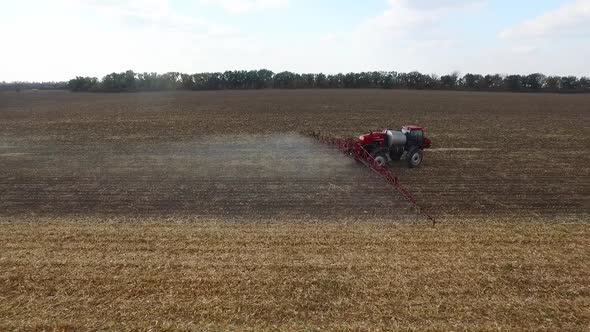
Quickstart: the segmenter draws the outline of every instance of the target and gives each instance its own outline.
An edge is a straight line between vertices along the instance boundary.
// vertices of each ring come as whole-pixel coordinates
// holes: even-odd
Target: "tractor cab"
[[[402,127],[401,131],[407,138],[407,144],[412,145],[418,146],[422,149],[431,148],[431,141],[425,136],[423,127],[413,126],[408,125]]]

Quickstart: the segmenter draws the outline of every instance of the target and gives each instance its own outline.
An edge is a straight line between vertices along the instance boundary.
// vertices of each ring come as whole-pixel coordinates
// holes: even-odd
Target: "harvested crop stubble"
[[[0,229],[0,329],[7,330],[117,330],[299,330],[320,329],[324,330],[371,329],[444,330],[470,329],[485,330],[584,330],[590,325],[590,253],[590,228],[581,220],[564,223],[515,220],[506,223],[490,220],[441,225],[434,228],[419,225],[345,222],[314,223],[291,220],[267,223],[237,223],[196,220],[169,221],[116,219],[109,222],[100,219],[68,220],[31,218],[26,222],[3,218]]]

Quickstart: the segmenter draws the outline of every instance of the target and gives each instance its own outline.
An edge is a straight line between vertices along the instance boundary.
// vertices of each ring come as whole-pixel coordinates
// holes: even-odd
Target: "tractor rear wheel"
[[[422,162],[423,158],[423,153],[421,149],[417,148],[411,150],[408,155],[408,165],[410,168],[414,168],[419,166]]]

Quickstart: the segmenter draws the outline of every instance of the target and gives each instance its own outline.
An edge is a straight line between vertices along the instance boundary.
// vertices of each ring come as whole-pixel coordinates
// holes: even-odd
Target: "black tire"
[[[422,150],[418,148],[413,148],[408,154],[407,159],[409,168],[414,168],[420,166],[423,160],[423,152]]]
[[[383,153],[376,153],[378,154],[374,155],[375,162],[380,166],[387,166],[387,160],[388,162],[387,156]]]

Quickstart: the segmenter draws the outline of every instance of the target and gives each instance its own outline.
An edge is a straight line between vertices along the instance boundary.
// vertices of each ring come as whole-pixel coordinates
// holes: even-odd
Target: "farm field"
[[[289,220],[266,224],[179,220],[175,223],[126,221],[111,223],[91,219],[59,220],[48,222],[4,223],[0,235],[0,330],[12,331],[123,330],[335,330],[510,330],[585,331],[590,321],[590,291],[588,282],[590,231],[586,223],[539,223],[516,219],[509,223],[481,222],[430,227],[422,225],[382,223],[301,223]]]
[[[116,94],[25,93],[21,94],[7,93],[0,95],[0,155],[2,210],[6,213],[89,213],[186,212],[190,214],[208,214],[204,206],[190,200],[200,188],[210,196],[202,199],[215,214],[232,203],[223,199],[229,190],[257,195],[256,189],[265,189],[286,194],[275,199],[263,191],[257,196],[273,200],[275,213],[302,214],[280,204],[306,195],[321,195],[326,186],[353,188],[378,200],[385,194],[381,188],[373,196],[374,182],[360,189],[366,181],[362,169],[351,169],[349,160],[330,153],[298,136],[301,131],[317,131],[338,137],[356,136],[369,130],[411,124],[424,125],[435,146],[427,153],[423,167],[411,171],[402,164],[393,166],[402,181],[409,186],[425,207],[435,211],[440,218],[470,215],[527,216],[564,216],[588,213],[590,182],[589,156],[585,151],[590,144],[590,95],[573,95],[366,90],[270,90],[266,91],[241,91]],[[314,182],[308,193],[301,193],[297,179]],[[285,184],[286,190],[273,190],[272,177]],[[126,207],[111,206],[127,196]],[[243,215],[244,209],[231,209],[233,217]],[[307,169],[298,179],[293,170]],[[337,203],[329,194],[327,208]],[[325,209],[318,209],[313,214],[325,214]],[[253,213],[269,214],[264,208]],[[363,211],[353,208],[348,214]],[[224,186],[213,188],[220,181]],[[367,204],[360,198],[359,205]]]
[[[268,330],[349,329],[436,329],[583,330],[590,326],[589,230],[590,194],[590,156],[590,95],[570,95],[384,90],[267,90],[259,91],[175,92],[124,94],[74,94],[62,92],[0,93],[0,302],[1,330],[138,329]],[[391,169],[440,223],[433,229],[397,193],[372,172],[300,133],[312,131],[343,138],[386,127],[396,128],[405,124],[423,125],[434,144],[420,168],[410,170],[402,163],[394,163]]]

